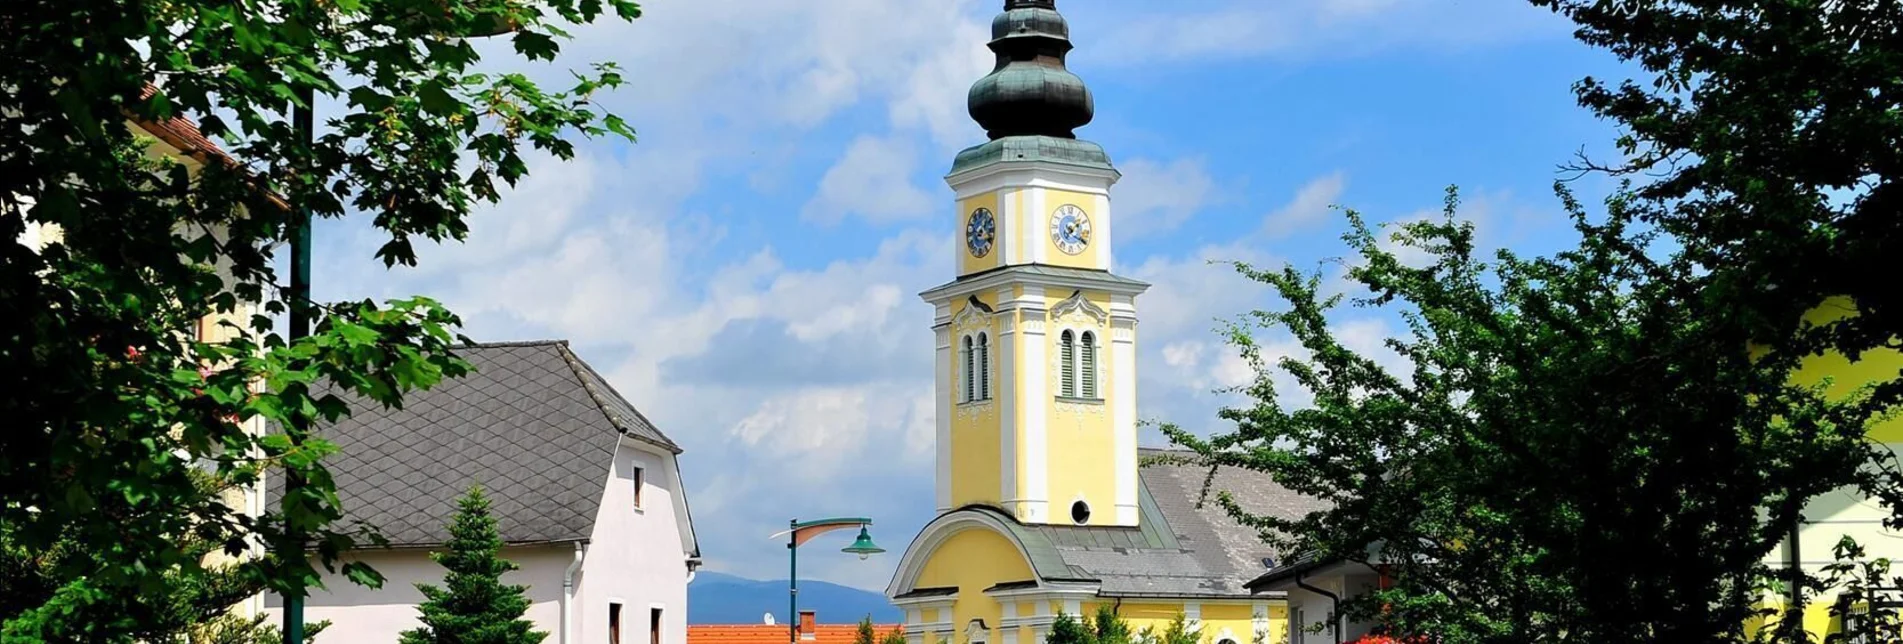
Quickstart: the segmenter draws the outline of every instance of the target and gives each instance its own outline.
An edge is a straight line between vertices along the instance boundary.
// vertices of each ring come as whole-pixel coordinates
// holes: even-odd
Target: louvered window
[[[977,361],[978,371],[977,378],[978,382],[977,399],[982,400],[987,400],[991,399],[989,376],[991,369],[989,357],[988,334],[981,333],[978,337],[977,345],[978,357]]]
[[[962,340],[961,356],[963,369],[962,380],[963,385],[961,394],[963,402],[971,402],[975,393],[974,382],[974,362],[975,358],[973,341],[970,336],[965,336]]]
[[[1079,346],[1079,363],[1080,397],[1090,399],[1098,398],[1098,378],[1096,337],[1092,331],[1081,334]]]
[[[1071,330],[1066,330],[1061,333],[1059,342],[1060,380],[1059,396],[1077,398],[1076,347],[1076,337]]]

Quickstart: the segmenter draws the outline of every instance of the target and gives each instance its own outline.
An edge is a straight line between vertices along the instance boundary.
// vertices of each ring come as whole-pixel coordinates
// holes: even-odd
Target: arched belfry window
[[[1089,399],[1099,399],[1098,386],[1098,374],[1097,357],[1098,351],[1094,332],[1086,331],[1081,334],[1078,349],[1078,361],[1079,397]]]
[[[963,402],[970,402],[974,400],[975,391],[974,368],[975,355],[973,338],[965,335],[962,339],[961,355],[962,371],[962,383],[961,398]]]
[[[1077,336],[1070,330],[1066,329],[1060,334],[1059,345],[1060,379],[1059,396],[1073,398],[1078,397],[1076,360],[1077,354]]]
[[[977,400],[987,400],[991,399],[989,374],[991,373],[991,364],[989,352],[988,334],[980,333],[977,337],[976,347],[978,355],[977,362],[977,379],[978,383],[977,394]]]

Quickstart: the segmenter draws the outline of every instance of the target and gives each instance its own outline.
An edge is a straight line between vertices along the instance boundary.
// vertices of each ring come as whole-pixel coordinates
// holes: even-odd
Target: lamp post
[[[289,230],[289,251],[290,275],[287,342],[293,343],[309,335],[312,318],[310,295],[311,213],[300,200],[291,204],[293,210]],[[295,592],[285,594],[281,640],[290,644],[303,644],[305,637],[305,592],[300,580]],[[297,141],[307,147],[315,145],[314,114],[315,95],[313,87],[308,84],[298,89],[298,103],[293,105],[292,124]],[[462,38],[481,38],[502,35],[514,31],[519,25],[500,17],[494,17],[468,28]],[[278,554],[284,558],[305,556],[305,536],[293,526],[287,526]],[[300,418],[295,418],[285,433],[294,450],[299,448],[311,428]],[[284,484],[287,496],[305,483],[299,474],[289,473]],[[307,172],[309,168],[299,167],[296,171]]]
[[[802,522],[796,519],[789,521],[789,530],[772,536],[788,535],[789,539],[787,546],[789,554],[789,612],[788,616],[789,644],[798,644],[799,617],[797,609],[797,548],[815,536],[830,531],[857,527],[860,531],[854,543],[841,550],[846,553],[857,554],[862,561],[871,555],[886,552],[872,542],[868,529],[872,522],[870,518],[832,518]]]

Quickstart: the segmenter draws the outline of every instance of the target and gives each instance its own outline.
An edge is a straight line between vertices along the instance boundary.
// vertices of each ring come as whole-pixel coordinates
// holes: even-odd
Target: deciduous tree
[[[82,554],[60,567],[43,602],[5,603],[0,632],[8,640],[126,642],[151,625],[121,620],[81,620],[74,615],[133,614],[172,575],[197,576],[205,564],[177,539],[184,533],[236,556],[259,539],[295,551],[307,543],[327,566],[344,550],[374,538],[339,526],[342,510],[321,460],[331,445],[251,430],[265,425],[303,430],[348,413],[341,399],[312,393],[321,378],[377,404],[400,405],[406,393],[468,369],[454,354],[456,317],[429,299],[325,304],[295,299],[273,267],[305,213],[321,218],[356,217],[385,240],[376,257],[387,264],[414,264],[416,241],[462,240],[471,207],[500,198],[498,187],[523,178],[529,147],[568,159],[578,136],[633,136],[627,126],[592,100],[622,81],[611,65],[587,69],[565,88],[544,88],[522,74],[480,72],[481,53],[464,35],[513,28],[505,38],[520,61],[553,61],[568,25],[638,15],[632,0],[16,0],[0,7],[0,207],[0,372],[0,521],[16,547],[38,552],[65,542]],[[193,468],[208,468],[239,485],[257,482],[266,470],[309,482],[258,515],[243,514],[191,484]],[[299,593],[319,579],[309,559],[298,557],[244,559],[237,571],[276,592]],[[147,152],[164,148],[125,125],[128,119],[164,125],[187,114],[231,156],[183,138],[184,155],[155,162]],[[317,319],[310,337],[287,340],[272,319],[289,307],[309,307]],[[315,139],[307,140],[291,120],[294,106],[318,107]],[[206,319],[220,319],[226,336],[212,343],[197,331]],[[346,564],[352,579],[375,583],[374,570]],[[33,247],[13,242],[31,232],[47,242]]]
[[[1264,471],[1292,490],[1327,501],[1332,508],[1292,519],[1249,514],[1222,493],[1217,501],[1274,541],[1279,550],[1382,566],[1392,586],[1342,602],[1350,618],[1383,622],[1397,635],[1428,635],[1454,642],[1742,641],[1776,572],[1762,563],[1779,543],[1800,502],[1849,485],[1892,499],[1899,489],[1884,471],[1894,457],[1864,438],[1876,411],[1864,395],[1838,396],[1794,382],[1795,359],[1750,351],[1757,323],[1712,294],[1716,278],[1690,253],[1661,252],[1655,234],[1630,228],[1655,202],[1615,195],[1603,217],[1592,217],[1562,188],[1559,193],[1581,239],[1577,247],[1552,257],[1478,256],[1472,226],[1457,220],[1457,199],[1450,189],[1444,218],[1402,226],[1396,238],[1432,259],[1407,263],[1351,211],[1349,290],[1364,294],[1353,303],[1398,315],[1408,331],[1385,344],[1399,360],[1354,351],[1330,329],[1344,296],[1328,294],[1318,273],[1237,265],[1242,274],[1269,285],[1285,306],[1250,313],[1227,336],[1256,371],[1245,404],[1220,412],[1235,428],[1206,439],[1171,425],[1163,429],[1205,463]],[[1257,340],[1265,328],[1290,334],[1302,349],[1292,355],[1270,355]],[[1286,377],[1305,397],[1277,386]]]

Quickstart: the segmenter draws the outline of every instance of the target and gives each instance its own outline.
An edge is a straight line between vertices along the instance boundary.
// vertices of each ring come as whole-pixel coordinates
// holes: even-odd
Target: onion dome
[[[1065,57],[1072,48],[1067,21],[1056,11],[1055,0],[1007,0],[1004,12],[994,19],[989,47],[997,55],[997,64],[993,71],[973,85],[968,96],[969,115],[986,130],[991,140],[1020,136],[1044,136],[1068,139],[1075,138],[1074,130],[1092,121],[1094,110],[1093,98],[1081,79],[1065,68]]]

